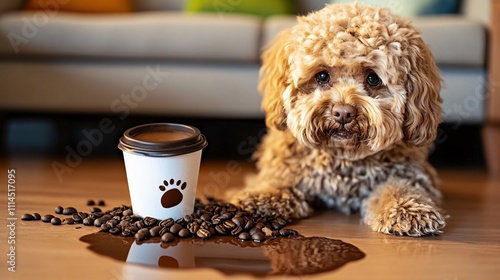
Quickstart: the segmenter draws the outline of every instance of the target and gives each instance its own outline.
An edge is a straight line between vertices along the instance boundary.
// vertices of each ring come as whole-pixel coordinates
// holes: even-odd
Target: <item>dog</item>
[[[446,222],[439,204],[442,196],[439,190],[437,172],[426,160],[435,140],[442,113],[440,92],[442,80],[430,50],[409,20],[392,13],[389,9],[372,7],[354,2],[349,4],[330,4],[320,10],[298,18],[298,23],[293,27],[280,33],[269,48],[263,52],[259,90],[263,93],[262,107],[266,114],[267,132],[255,153],[257,174],[231,201],[246,210],[262,215],[278,215],[290,220],[306,218],[316,209],[335,209],[347,214],[360,211],[362,222],[375,231],[387,234],[414,236],[441,234]]]

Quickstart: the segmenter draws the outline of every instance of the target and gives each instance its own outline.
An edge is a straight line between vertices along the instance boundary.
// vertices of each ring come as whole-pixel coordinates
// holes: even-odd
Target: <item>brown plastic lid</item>
[[[118,146],[119,149],[126,152],[140,154],[155,157],[163,157],[174,156],[194,152],[205,148],[208,144],[205,137],[197,128],[187,125],[172,123],[152,123],[133,127],[125,131],[123,136],[120,138]],[[141,137],[141,135],[156,133],[177,133],[183,136],[168,140],[144,140],[145,137]]]

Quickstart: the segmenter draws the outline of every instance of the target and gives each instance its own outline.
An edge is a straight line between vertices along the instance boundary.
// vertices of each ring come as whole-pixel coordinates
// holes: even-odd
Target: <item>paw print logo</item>
[[[175,181],[172,177],[169,181],[165,180],[162,185],[159,186],[159,188],[162,192],[167,191],[161,196],[161,205],[165,208],[170,208],[175,206],[181,203],[183,199],[183,195],[179,189],[177,188],[169,189],[171,190],[166,191],[168,186],[175,186],[179,187],[180,185],[180,189],[183,190],[187,187],[187,183],[180,180]]]

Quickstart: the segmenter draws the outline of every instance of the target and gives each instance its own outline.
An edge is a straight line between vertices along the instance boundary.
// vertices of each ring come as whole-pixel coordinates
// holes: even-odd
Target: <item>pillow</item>
[[[459,8],[460,0],[413,0],[411,1],[407,0],[403,1],[387,0],[359,0],[358,2],[374,6],[383,7],[388,7],[394,12],[402,16],[413,17],[425,15],[458,13]],[[353,2],[352,0],[334,0],[333,3],[348,3]]]
[[[266,17],[277,14],[295,14],[295,1],[285,0],[188,0],[186,7],[186,12],[217,12],[218,14],[231,13],[236,13],[251,14],[263,17]]]
[[[61,11],[73,12],[92,13],[127,13],[133,11],[133,7],[132,0],[56,0],[52,1],[42,0],[28,0],[26,4],[26,9],[31,10],[55,10],[54,5],[57,5],[57,9]]]

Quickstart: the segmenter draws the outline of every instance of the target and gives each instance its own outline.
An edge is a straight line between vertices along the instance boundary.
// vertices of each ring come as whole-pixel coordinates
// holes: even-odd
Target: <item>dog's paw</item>
[[[246,211],[262,216],[280,216],[288,220],[291,219],[298,219],[307,217],[312,213],[312,209],[306,201],[305,196],[300,190],[293,188],[283,188],[270,191],[250,192],[244,191],[238,194],[232,199],[232,203],[236,204]]]
[[[441,233],[446,224],[445,218],[437,207],[432,203],[427,203],[427,201],[420,201],[419,197],[408,196],[392,202],[390,205],[384,205],[379,213],[364,214],[364,222],[376,231],[388,234],[415,236],[436,235]]]

